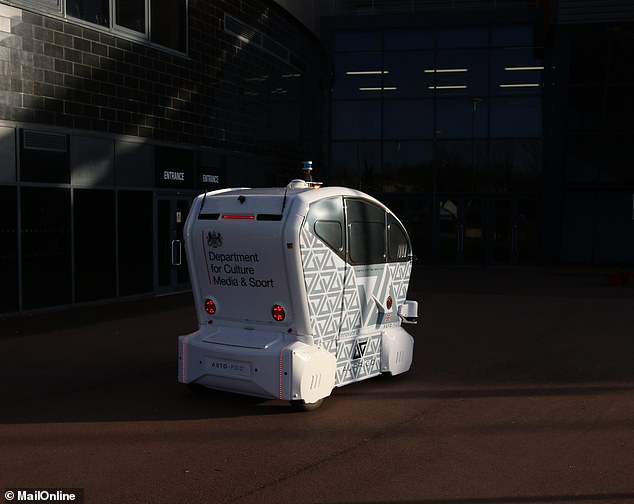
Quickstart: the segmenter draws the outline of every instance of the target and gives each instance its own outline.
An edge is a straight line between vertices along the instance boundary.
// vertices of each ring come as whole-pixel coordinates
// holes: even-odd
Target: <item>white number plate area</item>
[[[208,367],[210,372],[214,374],[229,376],[251,376],[251,366],[250,362],[213,358],[208,358]]]

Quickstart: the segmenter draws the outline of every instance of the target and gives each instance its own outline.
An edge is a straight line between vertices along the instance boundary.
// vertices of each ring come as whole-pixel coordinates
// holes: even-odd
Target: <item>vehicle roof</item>
[[[388,208],[375,198],[363,192],[350,188],[334,186],[335,187],[321,187],[317,189],[309,188],[276,187],[262,188],[230,188],[208,193],[205,196],[205,203],[212,205],[211,201],[219,199],[232,199],[238,196],[253,197],[264,206],[270,206],[271,200],[280,201],[286,197],[286,202],[285,207],[289,208],[291,204],[294,200],[299,200],[299,203],[310,204],[318,200],[331,197],[342,196],[356,197],[371,200],[386,210]],[[207,209],[205,204],[202,209]]]

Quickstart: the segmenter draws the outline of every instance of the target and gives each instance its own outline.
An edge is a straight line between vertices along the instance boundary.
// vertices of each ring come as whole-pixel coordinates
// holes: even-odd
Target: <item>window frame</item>
[[[145,32],[141,33],[116,23],[116,0],[108,0],[108,9],[109,21],[107,26],[92,22],[69,14],[67,6],[67,0],[56,0],[57,8],[51,5],[50,0],[8,0],[7,4],[15,7],[28,9],[45,15],[49,15],[58,19],[75,23],[92,29],[135,42],[143,43],[148,45],[179,56],[188,56],[189,52],[189,6],[190,0],[185,0],[185,13],[182,27],[185,33],[183,50],[163,45],[152,40],[151,14],[152,0],[144,0],[145,10]]]

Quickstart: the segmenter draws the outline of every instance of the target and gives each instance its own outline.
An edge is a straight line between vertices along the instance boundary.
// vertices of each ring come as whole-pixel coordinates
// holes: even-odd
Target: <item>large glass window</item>
[[[99,190],[74,190],[74,236],[75,258],[75,296],[77,302],[90,301],[115,297],[116,293],[115,242],[115,191]]]
[[[488,52],[484,50],[464,50],[438,51],[436,57],[436,66],[424,70],[430,79],[428,84],[435,90],[438,97],[453,96],[469,96],[469,97],[486,95],[489,77]]]
[[[68,135],[54,134],[23,129],[20,133],[20,177],[22,181],[35,182],[70,183],[70,176],[68,150]]]
[[[186,31],[187,27],[186,4],[186,0],[151,0],[151,41],[160,45],[174,49],[182,52],[186,52]]]
[[[404,261],[410,259],[411,253],[409,240],[403,227],[393,215],[388,214],[388,257],[390,261]]]
[[[109,0],[66,0],[66,11],[68,15],[74,17],[99,25],[107,27],[110,25],[110,13]]]
[[[397,98],[433,98],[434,91],[433,87],[434,81],[434,75],[429,72],[435,68],[434,52],[430,51],[417,51],[415,52],[385,52],[384,57],[384,67],[385,73],[383,77],[385,90],[383,95],[386,99]]]
[[[152,232],[153,226],[152,193],[141,191],[118,191],[118,227],[119,237],[118,245],[119,261],[119,294],[123,296],[153,291],[153,239]]]
[[[332,152],[331,174],[328,181],[329,185],[341,185],[358,188],[366,191],[381,190],[381,142],[337,142],[332,145],[331,154]]]
[[[543,65],[541,59],[533,48],[507,48],[492,50],[491,77],[491,94],[498,95],[521,94],[540,94],[543,82]]]
[[[17,239],[18,235],[17,224],[17,190],[13,187],[4,187],[0,186],[0,279],[0,313],[9,312],[14,312],[18,310],[18,266]]]
[[[377,50],[376,32],[369,38],[375,41],[366,46],[340,46],[335,48],[335,75],[331,107],[331,178],[368,191],[497,191],[522,190],[521,181],[527,182],[526,191],[534,190],[535,173],[541,172],[541,151],[542,126],[543,56],[542,48],[534,47],[534,28],[528,25],[452,28],[448,29],[387,31],[383,33],[383,52]],[[626,105],[611,108],[609,113],[614,131],[624,131],[630,103],[634,104],[624,93],[616,93],[613,102]],[[581,129],[589,124],[572,121]],[[577,110],[572,96],[571,113]],[[357,43],[364,37],[357,32]]]
[[[145,33],[145,0],[116,0],[115,4],[116,24],[119,26],[141,33]]]
[[[423,139],[431,139],[434,135],[434,104],[432,100],[385,100],[383,107],[383,134],[385,139],[400,139],[404,140]]]
[[[439,138],[461,138],[465,139],[476,138],[482,138],[488,136],[488,109],[486,100],[478,98],[471,99],[447,99],[437,100],[436,109],[436,133]]]
[[[433,169],[434,150],[432,141],[388,141],[383,143],[383,175],[382,180],[383,184],[380,190],[384,192],[391,191],[433,191],[434,186]]]
[[[187,52],[187,0],[66,0],[66,15],[110,29],[126,32],[129,36],[135,34],[152,42],[180,52]],[[110,17],[110,12],[114,12],[114,20]]]
[[[21,191],[21,212],[23,308],[27,310],[71,303],[71,258],[70,189],[24,187]]]
[[[501,98],[491,99],[490,117],[491,125],[491,137],[509,138],[510,137],[534,137],[538,138],[542,136],[542,127],[541,100],[536,97],[518,97],[514,98]]]
[[[365,201],[352,199],[346,199],[346,212],[349,237],[348,244],[349,259],[352,264],[369,264],[385,262],[386,244],[385,214],[383,210]]]
[[[310,230],[334,251],[343,258],[345,258],[344,241],[344,225],[343,202],[341,197],[338,197],[321,200],[311,205],[306,218],[306,224]]]
[[[335,86],[333,92],[333,98],[338,99],[345,99],[349,98],[358,99],[370,99],[378,97],[382,91],[384,76],[385,76],[381,61],[380,53],[342,53],[335,56]]]
[[[348,101],[344,102],[334,102],[332,105],[332,135],[334,140],[347,140],[378,139],[381,137],[381,103],[378,101]]]
[[[404,30],[402,31],[388,31],[384,33],[384,48],[386,51],[395,50],[403,50],[408,51],[420,49],[434,49],[434,32],[430,30],[429,31],[419,30]]]

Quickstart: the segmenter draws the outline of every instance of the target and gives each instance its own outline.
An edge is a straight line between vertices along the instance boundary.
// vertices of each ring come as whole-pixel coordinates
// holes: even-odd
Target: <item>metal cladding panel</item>
[[[631,0],[559,0],[557,7],[557,23],[562,24],[587,23],[618,22],[634,20],[634,2]]]

